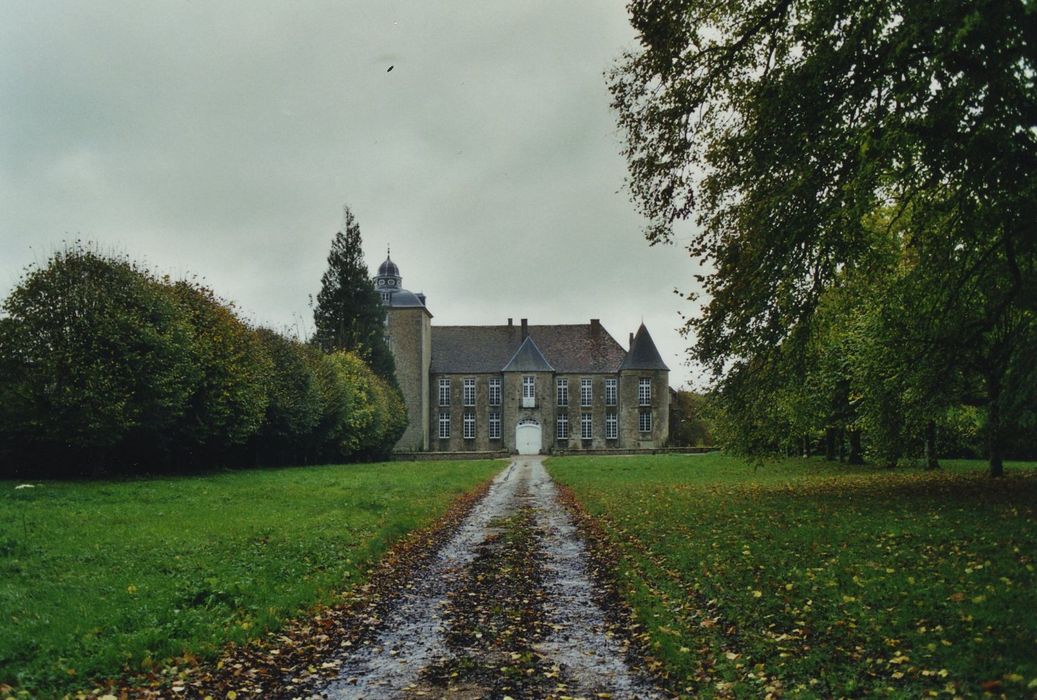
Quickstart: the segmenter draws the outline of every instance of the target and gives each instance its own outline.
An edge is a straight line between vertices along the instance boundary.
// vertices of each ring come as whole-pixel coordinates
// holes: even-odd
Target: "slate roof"
[[[390,295],[388,305],[392,307],[400,308],[423,307],[425,306],[421,297],[407,290],[400,289],[392,292]]]
[[[528,336],[522,343],[508,363],[501,371],[506,372],[514,372],[518,371],[529,372],[553,371],[553,367],[547,361],[533,340],[532,336]]]
[[[645,325],[642,323],[634,337],[629,350],[619,369],[644,370],[669,370],[662,359]]]
[[[430,370],[434,373],[500,373],[516,354],[523,342],[521,326],[502,326],[432,326],[431,333],[432,349]],[[616,340],[600,325],[583,324],[579,325],[530,325],[527,332],[547,364],[559,373],[616,373],[627,354]]]

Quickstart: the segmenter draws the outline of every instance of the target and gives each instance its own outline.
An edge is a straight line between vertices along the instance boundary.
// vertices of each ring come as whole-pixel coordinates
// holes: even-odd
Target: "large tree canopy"
[[[654,222],[647,234],[652,242],[670,240],[673,223],[689,219],[698,224],[689,251],[713,270],[702,281],[708,300],[701,317],[688,321],[697,341],[692,355],[722,378],[733,366],[745,372],[794,335],[811,331],[809,323],[822,298],[851,272],[887,275],[897,286],[888,294],[915,323],[898,351],[917,360],[932,353],[956,367],[970,365],[983,374],[992,435],[998,431],[1006,379],[1034,338],[1033,314],[1037,304],[1037,100],[1035,89],[1035,6],[1016,0],[906,2],[902,0],[755,0],[715,2],[703,0],[635,0],[628,6],[642,46],[624,57],[610,76],[610,87],[625,137],[631,190],[642,211]],[[900,253],[893,275],[883,254],[891,241]],[[876,246],[874,222],[881,212],[887,241]]]
[[[88,469],[102,467],[109,451],[130,440],[154,441],[181,419],[199,374],[191,361],[191,330],[187,316],[169,297],[158,280],[126,258],[108,257],[79,244],[55,253],[46,265],[31,268],[1,307],[8,317],[0,319],[0,447],[11,440],[25,444],[27,453],[52,444],[78,455]]]
[[[315,328],[314,343],[326,352],[344,350],[356,353],[379,375],[395,385],[395,365],[384,336],[386,311],[374,286],[363,258],[362,243],[359,226],[353,214],[346,208],[343,230],[336,234],[328,258],[328,268],[322,277],[314,314]]]

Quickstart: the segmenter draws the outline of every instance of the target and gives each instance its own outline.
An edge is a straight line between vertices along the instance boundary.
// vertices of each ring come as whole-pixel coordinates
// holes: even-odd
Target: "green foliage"
[[[382,441],[379,447],[386,454],[393,448],[400,439],[408,426],[409,417],[401,390],[391,383],[380,377],[376,376],[380,401],[381,410],[383,414],[382,425]]]
[[[178,437],[188,449],[206,450],[242,444],[255,434],[264,420],[269,399],[268,386],[272,379],[273,363],[253,332],[237,317],[230,305],[220,301],[209,288],[179,280],[169,288],[171,295],[189,316],[192,332],[192,361],[201,373],[201,379],[195,387],[188,404],[185,420],[181,423]]]
[[[193,359],[190,319],[152,276],[124,258],[104,256],[91,249],[77,245],[55,254],[43,267],[29,269],[21,282],[4,303],[5,318],[0,329],[0,421],[6,442],[27,445],[31,449],[70,449],[94,466],[103,466],[105,453],[130,440],[152,441],[181,421],[198,374]]]
[[[326,421],[330,427],[323,452],[344,459],[385,455],[406,428],[406,410],[398,390],[376,374],[355,354],[341,351],[325,356],[328,366],[326,380],[333,384],[324,390],[327,398]],[[348,387],[348,391],[341,391],[336,387]]]
[[[342,380],[335,361],[332,356],[314,348],[307,355],[307,361],[316,381],[319,396],[320,416],[317,424],[310,437],[310,451],[316,461],[333,459],[332,455],[340,453],[338,447],[346,438],[349,428],[347,420],[347,411],[354,400],[352,396],[355,390],[351,385]]]
[[[226,642],[241,642],[276,628],[287,618],[308,613],[316,603],[335,604],[337,593],[363,583],[370,566],[403,534],[432,523],[455,498],[499,471],[500,463],[471,461],[380,464],[256,470],[191,477],[65,483],[55,481],[15,490],[16,482],[0,480],[0,621],[0,687],[7,683],[38,697],[57,697],[105,677],[150,671],[188,655],[211,658]]]
[[[900,444],[924,425],[938,423],[951,405],[982,405],[991,472],[998,475],[1008,436],[1026,424],[1035,400],[1031,351],[1037,341],[1037,145],[1032,116],[1037,109],[1032,4],[994,0],[836,4],[807,0],[759,0],[722,4],[693,0],[633,0],[628,7],[642,46],[626,55],[609,78],[614,103],[625,137],[631,189],[638,207],[654,222],[647,234],[652,242],[670,240],[673,223],[693,218],[698,222],[689,250],[714,270],[702,280],[709,302],[687,328],[696,338],[693,357],[713,370],[738,446],[754,450],[772,445],[781,425],[803,431],[868,431],[877,452],[893,460]],[[760,375],[782,394],[779,407],[758,403]],[[749,417],[735,416],[737,403],[748,403]]]
[[[328,258],[328,270],[323,274],[314,312],[315,331],[313,342],[326,352],[345,350],[356,354],[380,376],[395,383],[395,364],[384,337],[386,311],[375,288],[364,260],[359,226],[351,212],[346,208],[344,230],[335,235]]]
[[[347,402],[342,410],[342,423],[335,448],[338,453],[345,455],[355,455],[363,453],[374,441],[379,429],[377,408],[373,385],[373,375],[361,359],[356,354],[340,351],[329,355],[338,382],[347,385],[351,388]]]
[[[676,391],[671,399],[669,422],[669,431],[668,446],[708,446],[714,444],[709,423],[705,418],[705,397],[695,392],[681,389]]]
[[[388,453],[408,420],[398,391],[353,355],[333,358],[266,329],[253,330],[238,318],[232,305],[221,301],[210,289],[191,282],[159,280],[129,261],[77,246],[56,254],[42,268],[32,268],[4,303],[0,335],[0,473],[25,476],[49,473],[84,474],[113,468],[131,471],[228,465],[297,463],[314,459],[367,459]]]
[[[268,399],[265,419],[256,437],[262,451],[268,454],[272,451],[276,462],[282,462],[288,455],[296,455],[292,462],[299,463],[298,455],[305,451],[307,439],[317,426],[321,413],[320,391],[317,380],[307,361],[305,345],[295,340],[287,338],[269,329],[259,328],[255,332],[258,341],[273,364],[270,380],[267,384]]]
[[[972,698],[986,690],[1025,698],[1037,685],[1037,619],[1020,611],[1037,609],[1037,471],[1034,464],[1017,464],[1002,482],[984,479],[981,462],[947,461],[940,472],[833,466],[819,460],[786,460],[759,467],[716,453],[692,456],[553,458],[547,463],[553,476],[571,487],[590,514],[599,519],[608,540],[615,545],[620,592],[634,609],[642,638],[675,687],[688,696],[919,697],[937,693]]]

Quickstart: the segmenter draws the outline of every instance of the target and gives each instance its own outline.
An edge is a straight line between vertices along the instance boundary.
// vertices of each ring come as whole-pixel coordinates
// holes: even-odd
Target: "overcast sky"
[[[66,240],[80,238],[140,260],[160,273],[199,275],[256,323],[313,330],[308,296],[317,294],[330,243],[348,204],[360,223],[368,265],[375,270],[390,243],[406,288],[426,293],[434,325],[493,324],[526,317],[533,323],[582,323],[597,317],[620,343],[644,320],[671,369],[671,386],[680,386],[694,373],[685,366],[679,314],[695,311],[672,290],[689,290],[696,267],[681,246],[649,246],[624,186],[625,164],[603,73],[635,41],[622,2],[407,2],[128,2],[3,1],[0,5],[0,296],[6,296],[27,264],[43,261]]]

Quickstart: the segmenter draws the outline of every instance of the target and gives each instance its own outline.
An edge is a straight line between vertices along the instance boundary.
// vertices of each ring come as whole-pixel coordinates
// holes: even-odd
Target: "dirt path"
[[[319,689],[315,696],[335,698],[484,697],[537,698],[559,696],[633,698],[659,697],[658,693],[626,663],[626,649],[609,634],[603,611],[594,599],[594,586],[587,573],[587,553],[539,457],[519,458],[497,476],[485,498],[479,502],[426,571],[418,573],[380,625],[380,632],[341,662],[339,679]]]

